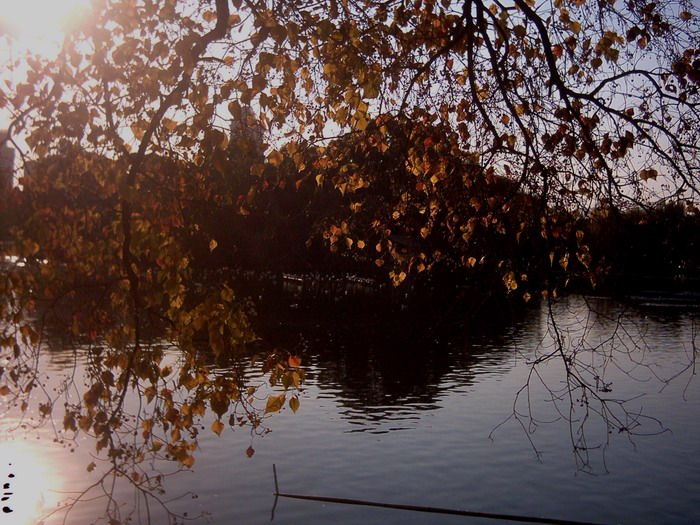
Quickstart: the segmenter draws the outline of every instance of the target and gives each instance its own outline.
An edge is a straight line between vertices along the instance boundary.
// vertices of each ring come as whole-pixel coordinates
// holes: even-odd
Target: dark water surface
[[[632,308],[609,300],[573,297],[555,304],[554,317],[572,366],[595,385],[598,375],[598,396],[608,404],[602,407],[593,394],[585,405],[577,389],[569,391],[564,361],[552,342],[552,321],[546,308],[534,309],[517,322],[452,330],[453,326],[394,325],[366,319],[362,322],[327,321],[302,313],[282,324],[267,319],[269,336],[294,345],[302,333],[307,380],[297,414],[286,408],[266,421],[271,433],[253,438],[247,429],[225,430],[220,437],[203,431],[193,470],[178,473],[166,482],[165,501],[188,492],[196,493],[168,503],[170,509],[193,516],[210,512],[212,523],[268,523],[275,499],[272,465],[276,464],[281,491],[287,492],[601,523],[700,523],[700,385],[692,370],[700,326],[692,310]],[[29,478],[45,480],[27,484],[40,493],[41,509],[32,508],[24,517],[0,515],[0,523],[30,523],[62,498],[56,491],[83,490],[94,478],[85,470],[95,443],[86,442],[72,453],[52,443],[46,432],[24,439],[15,432],[11,441],[0,444],[4,469],[25,465],[14,486],[21,491]],[[273,522],[285,524],[370,523],[506,523],[510,522],[295,500],[279,498]],[[99,518],[104,500],[81,503],[69,513],[67,523],[88,523]],[[52,378],[73,365],[70,356],[55,352],[45,359]],[[126,507],[136,505],[132,491],[116,490]],[[147,511],[142,504],[132,521],[144,523]],[[155,504],[150,507],[154,523],[164,523]],[[60,523],[64,516],[56,514],[45,523]],[[626,399],[625,411],[611,401]],[[256,453],[249,459],[245,450],[252,445]]]

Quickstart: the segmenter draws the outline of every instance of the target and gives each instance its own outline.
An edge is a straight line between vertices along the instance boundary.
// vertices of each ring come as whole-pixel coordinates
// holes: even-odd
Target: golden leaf
[[[569,253],[567,252],[559,259],[559,263],[561,267],[565,270],[567,269],[569,261]]]
[[[297,397],[292,397],[289,401],[289,406],[293,412],[294,413],[296,413],[299,407],[300,403]]]
[[[267,158],[269,163],[274,166],[277,167],[281,164],[284,158],[283,154],[277,150],[273,150],[268,156]]]
[[[510,292],[515,290],[519,287],[515,275],[512,271],[507,273],[507,274],[503,276],[503,280],[507,290]]]
[[[202,15],[203,19],[208,22],[212,22],[216,20],[217,16],[215,12],[211,10],[206,10]]]
[[[257,163],[256,163],[251,166],[250,171],[253,176],[258,177],[258,178],[262,176],[265,168],[263,164]]]
[[[266,414],[272,412],[277,412],[281,410],[284,405],[286,398],[286,394],[276,395],[270,395],[267,401],[264,413]]]
[[[213,422],[211,426],[211,430],[219,436],[220,436],[222,431],[224,430],[224,426],[223,422],[219,419],[218,419]]]
[[[162,120],[162,124],[164,128],[170,131],[174,131],[177,127],[177,122],[169,118],[165,117]]]

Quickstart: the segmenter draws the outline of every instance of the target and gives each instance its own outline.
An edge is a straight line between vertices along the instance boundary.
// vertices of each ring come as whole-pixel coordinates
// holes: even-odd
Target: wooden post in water
[[[413,505],[399,504],[353,499],[311,495],[306,495],[283,493],[279,491],[278,482],[275,463],[273,465],[273,472],[275,487],[275,500],[272,511],[271,521],[273,520],[278,497],[351,505],[375,507],[420,512],[483,518],[505,520],[517,522],[546,524],[553,525],[601,525],[585,522],[545,518],[482,512],[465,510]]]

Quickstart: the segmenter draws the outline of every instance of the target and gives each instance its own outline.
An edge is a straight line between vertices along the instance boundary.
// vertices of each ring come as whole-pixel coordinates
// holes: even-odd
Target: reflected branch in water
[[[686,373],[693,377],[697,352],[694,333],[692,337],[692,352],[687,352],[688,362],[668,379],[662,376],[647,340],[647,327],[629,316],[624,308],[608,312],[602,303],[594,303],[584,298],[570,297],[559,301],[549,300],[540,318],[541,336],[533,349],[519,350],[530,366],[525,382],[516,394],[510,415],[492,430],[490,438],[507,422],[513,420],[521,427],[538,459],[543,456],[533,435],[540,425],[566,422],[577,469],[589,473],[598,472],[591,452],[599,451],[603,473],[607,471],[605,453],[615,435],[624,435],[635,448],[635,438],[655,436],[668,431],[660,419],[644,409],[642,402],[645,394],[641,386],[656,381],[663,388]],[[543,410],[542,400],[549,409]],[[621,381],[622,377],[633,381]]]
[[[684,375],[688,376],[683,392],[683,399],[687,401],[687,392],[693,379],[697,374],[696,366],[699,353],[697,342],[699,328],[697,321],[693,318],[690,329],[691,335],[690,348],[684,347],[684,352],[687,357],[687,365],[663,382],[664,384],[661,390],[663,390],[673,382]]]
[[[61,514],[64,522],[73,519],[74,509],[86,503],[94,509],[96,499],[105,499],[102,519],[116,523],[131,520],[146,523],[164,516],[171,522],[198,517],[171,510],[169,505],[188,494],[170,500],[165,497],[165,480],[193,467],[201,433],[213,432],[219,435],[227,428],[247,428],[252,438],[267,433],[266,419],[281,409],[288,397],[293,410],[298,407],[298,392],[304,379],[299,357],[278,348],[267,349],[262,361],[261,373],[251,376],[242,363],[254,355],[253,350],[241,345],[216,353],[206,342],[165,331],[165,335],[178,336],[174,341],[160,339],[135,345],[120,337],[129,331],[110,323],[104,325],[104,331],[87,337],[82,333],[65,337],[62,323],[42,314],[17,324],[5,323],[3,333],[1,389],[3,414],[11,424],[2,429],[19,437],[32,428],[73,451],[93,442],[94,452],[86,457],[85,466],[91,477],[96,476],[81,492],[67,496],[60,506],[50,511],[50,515]],[[72,305],[64,303],[63,312],[69,311]]]

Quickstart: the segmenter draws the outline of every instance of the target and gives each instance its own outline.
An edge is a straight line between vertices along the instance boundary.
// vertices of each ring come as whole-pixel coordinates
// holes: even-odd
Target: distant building
[[[250,106],[243,106],[241,110],[240,118],[236,118],[232,119],[230,127],[230,142],[240,148],[245,143],[244,149],[253,150],[246,153],[261,154],[264,150],[264,132],[253,111]]]
[[[7,142],[0,147],[0,201],[4,201],[11,192],[13,184],[15,151]],[[0,130],[0,142],[7,136],[7,130]]]

